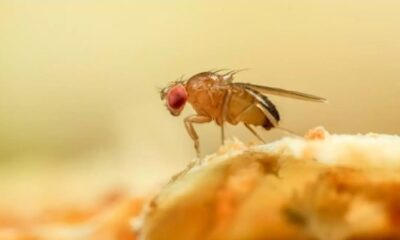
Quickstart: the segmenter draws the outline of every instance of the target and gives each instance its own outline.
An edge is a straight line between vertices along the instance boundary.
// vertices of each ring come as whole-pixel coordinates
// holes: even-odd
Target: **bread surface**
[[[360,135],[330,135],[324,128],[317,128],[308,132],[304,138],[290,137],[265,145],[247,146],[237,140],[220,148],[218,153],[192,163],[186,169],[176,176],[146,205],[140,217],[136,218],[136,229],[141,239],[151,240],[172,239],[208,239],[212,240],[225,239],[229,240],[252,239],[323,239],[331,240],[352,239],[400,239],[400,137],[396,136],[374,134]]]

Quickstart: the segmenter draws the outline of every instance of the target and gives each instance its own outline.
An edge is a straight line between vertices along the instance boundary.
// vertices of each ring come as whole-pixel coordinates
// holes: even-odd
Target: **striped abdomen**
[[[257,91],[249,87],[243,86],[232,86],[232,95],[229,103],[227,117],[227,121],[232,124],[235,125],[240,122],[257,126],[262,126],[268,130],[276,126],[280,119],[279,113],[274,105],[268,98]]]

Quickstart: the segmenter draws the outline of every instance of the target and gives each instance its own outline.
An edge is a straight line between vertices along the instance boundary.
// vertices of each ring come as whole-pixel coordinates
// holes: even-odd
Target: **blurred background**
[[[158,89],[183,75],[187,77],[202,71],[219,68],[251,68],[237,75],[236,80],[312,93],[329,99],[328,105],[271,97],[282,114],[282,126],[300,133],[319,125],[326,127],[330,132],[355,134],[373,132],[399,135],[400,43],[400,3],[396,1],[204,1],[38,1],[22,1],[0,1],[0,189],[2,193],[0,210],[12,207],[24,213],[35,212],[42,203],[57,205],[94,198],[111,189],[126,189],[135,194],[141,194],[164,182],[188,163],[195,155],[192,142],[184,128],[183,118],[194,111],[188,106],[179,118],[171,116],[160,99]],[[213,153],[220,145],[219,129],[214,123],[197,126],[200,137],[202,155]],[[247,142],[255,139],[243,126],[228,126],[227,135]],[[257,129],[269,142],[286,134],[276,130],[268,132]]]

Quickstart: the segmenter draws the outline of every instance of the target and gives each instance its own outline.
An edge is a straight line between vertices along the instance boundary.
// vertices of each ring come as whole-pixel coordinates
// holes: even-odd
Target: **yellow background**
[[[196,73],[214,68],[252,69],[237,75],[236,81],[250,82],[311,93],[328,98],[329,104],[318,104],[271,97],[282,114],[282,126],[301,133],[314,126],[323,125],[332,133],[363,133],[371,132],[399,134],[400,52],[400,3],[396,1],[140,1],[40,1],[1,1],[0,6],[0,188],[8,194],[2,196],[3,207],[10,203],[24,210],[50,199],[68,202],[80,197],[92,197],[98,193],[115,187],[128,188],[135,193],[144,192],[150,187],[162,182],[189,162],[195,155],[191,141],[183,126],[183,117],[193,112],[188,106],[179,118],[171,116],[160,101],[158,89],[184,74],[188,77]],[[219,145],[219,130],[213,123],[197,127],[201,140],[203,154],[215,152]],[[227,128],[228,136],[236,136],[245,142],[255,139],[241,126]],[[272,140],[284,135],[278,131],[264,132],[258,128],[264,138]],[[28,197],[31,204],[22,204]]]

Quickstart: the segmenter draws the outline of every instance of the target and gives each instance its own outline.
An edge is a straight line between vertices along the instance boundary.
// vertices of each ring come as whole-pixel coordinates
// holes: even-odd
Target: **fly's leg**
[[[211,118],[207,116],[197,115],[193,115],[186,117],[184,120],[185,126],[190,136],[194,142],[194,145],[196,152],[198,158],[200,156],[199,145],[199,139],[198,135],[195,130],[193,126],[193,123],[204,123],[209,122],[212,120]]]
[[[224,145],[225,139],[225,133],[224,126],[224,122],[222,122],[221,125],[221,145]]]
[[[285,128],[281,126],[277,126],[277,129],[279,129],[294,136],[298,137],[302,137],[302,134],[296,132],[289,129]]]
[[[243,115],[249,111],[254,107],[255,107],[255,104],[254,103],[249,105],[241,111],[234,119],[232,122],[237,123]]]
[[[211,92],[209,91],[207,91],[207,93],[213,107],[215,105],[215,101],[213,97]]]
[[[253,107],[257,107],[255,103],[249,105],[245,108],[235,117],[234,122],[238,122],[243,115],[250,111]],[[244,122],[244,124],[248,130],[262,142],[265,143],[265,142],[252,127],[248,124]]]
[[[258,134],[249,124],[245,123],[244,124],[248,130],[250,130],[253,134],[254,135],[262,142],[265,143],[265,142]]]
[[[230,89],[227,89],[227,90],[224,97],[223,102],[222,108],[221,111],[221,143],[223,146],[225,139],[225,135],[224,124],[226,119],[228,108],[229,103],[231,98],[231,93],[232,93]]]

